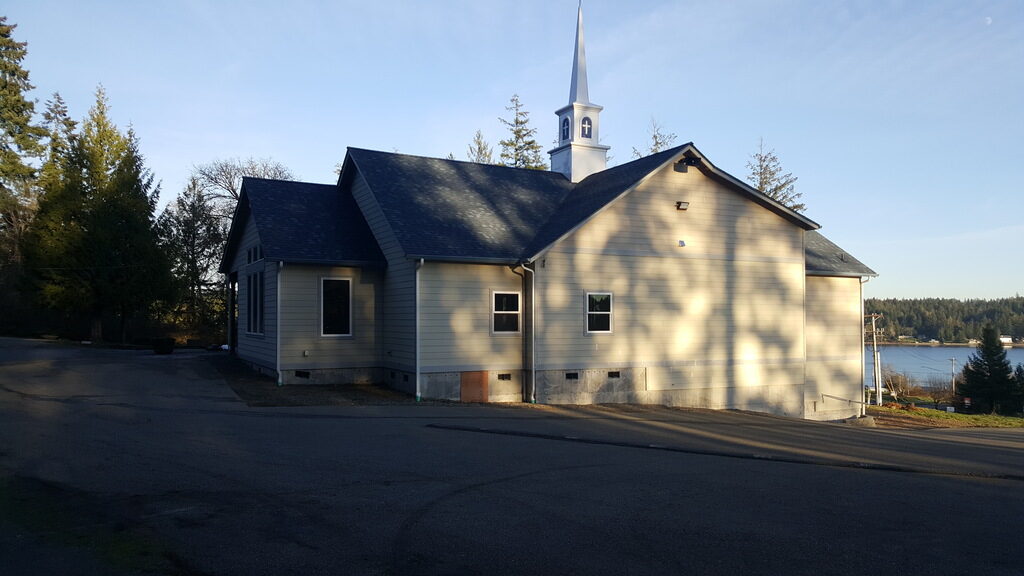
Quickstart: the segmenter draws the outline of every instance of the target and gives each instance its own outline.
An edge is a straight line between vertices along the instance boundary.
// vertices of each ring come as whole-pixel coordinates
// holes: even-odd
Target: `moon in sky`
[[[987,25],[991,25],[993,20],[992,19],[991,17],[986,17],[985,20],[985,24]]]

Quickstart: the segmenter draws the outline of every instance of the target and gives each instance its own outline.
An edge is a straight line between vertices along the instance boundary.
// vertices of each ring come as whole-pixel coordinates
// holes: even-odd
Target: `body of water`
[[[948,385],[951,373],[951,359],[955,359],[955,371],[959,373],[970,356],[977,351],[976,347],[915,346],[879,346],[881,366],[891,366],[895,371],[908,374],[918,385],[928,386],[929,379],[940,378]],[[865,350],[865,385],[873,385],[872,349],[868,345]],[[1020,363],[1024,363],[1024,348],[1006,349],[1008,359],[1013,367]]]

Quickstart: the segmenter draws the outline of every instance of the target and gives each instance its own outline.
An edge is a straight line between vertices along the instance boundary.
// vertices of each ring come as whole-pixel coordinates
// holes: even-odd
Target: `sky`
[[[959,0],[841,2],[799,1],[586,0],[583,4],[590,99],[601,106],[601,142],[610,146],[610,166],[628,162],[648,138],[652,119],[683,143],[692,142],[716,166],[745,180],[748,160],[762,140],[797,179],[808,217],[822,225],[821,232],[880,274],[865,285],[866,298],[1000,298],[1024,293],[1024,2]],[[115,123],[135,129],[148,166],[162,185],[162,202],[170,201],[184,188],[193,166],[224,158],[270,158],[285,165],[302,181],[331,183],[348,146],[462,160],[476,129],[497,149],[510,96],[518,94],[546,151],[557,135],[556,110],[567,103],[578,0],[288,1],[108,1],[6,0],[3,10],[17,40],[29,42],[23,66],[29,70],[39,113],[54,92],[60,92],[76,120],[88,114],[98,84],[105,88]]]

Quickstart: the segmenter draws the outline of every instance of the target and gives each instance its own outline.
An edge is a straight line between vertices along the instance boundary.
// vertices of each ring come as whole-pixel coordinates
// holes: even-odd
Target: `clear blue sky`
[[[683,142],[692,141],[717,166],[741,178],[760,138],[778,154],[825,234],[882,274],[865,286],[867,297],[921,297],[994,298],[1024,293],[1024,1],[788,2],[586,1],[584,8],[591,99],[602,106],[602,142],[611,146],[612,164],[629,161],[632,148],[643,146],[652,117]],[[513,93],[519,93],[546,150],[557,134],[553,111],[567,102],[577,1],[218,2],[7,0],[3,9],[19,40],[29,42],[26,61],[39,105],[59,90],[77,119],[87,114],[97,84],[105,85],[117,124],[136,128],[148,165],[162,182],[165,202],[181,190],[193,165],[233,157],[270,157],[288,166],[303,181],[330,182],[347,146],[442,157],[452,152],[460,159],[477,128],[494,144],[505,135],[498,120]]]

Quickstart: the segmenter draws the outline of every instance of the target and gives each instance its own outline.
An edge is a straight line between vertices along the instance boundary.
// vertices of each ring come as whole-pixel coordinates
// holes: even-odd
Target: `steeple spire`
[[[558,147],[549,151],[552,171],[562,173],[574,183],[606,168],[608,147],[599,143],[599,115],[602,107],[590,102],[589,98],[584,45],[582,2],[579,3],[573,63],[570,85],[569,103],[555,112],[559,119],[558,132]]]
[[[589,104],[589,99],[586,66],[586,59],[584,45],[582,1],[581,1],[578,8],[578,15],[574,55],[569,98],[569,104],[576,103]]]

